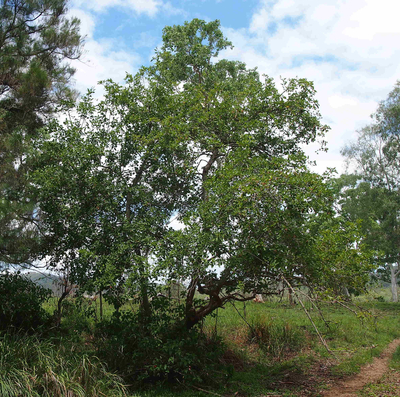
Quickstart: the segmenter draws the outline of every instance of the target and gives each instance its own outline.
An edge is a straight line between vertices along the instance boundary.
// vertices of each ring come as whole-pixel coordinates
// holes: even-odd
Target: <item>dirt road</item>
[[[389,344],[380,357],[375,358],[373,362],[367,365],[361,369],[360,373],[352,377],[337,383],[329,390],[324,393],[322,397],[355,397],[357,392],[364,386],[369,383],[378,381],[388,369],[388,364],[391,357],[400,344],[400,339],[396,339]]]

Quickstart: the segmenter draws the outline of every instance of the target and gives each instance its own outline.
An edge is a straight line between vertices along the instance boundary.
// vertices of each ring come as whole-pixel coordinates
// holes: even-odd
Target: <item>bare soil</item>
[[[334,385],[331,389],[322,394],[323,397],[355,397],[357,392],[361,390],[366,384],[376,382],[383,377],[383,376],[388,370],[388,364],[391,357],[400,344],[400,339],[396,339],[389,344],[380,357],[375,358],[372,363],[365,366],[361,369],[360,373],[356,375],[343,380]]]

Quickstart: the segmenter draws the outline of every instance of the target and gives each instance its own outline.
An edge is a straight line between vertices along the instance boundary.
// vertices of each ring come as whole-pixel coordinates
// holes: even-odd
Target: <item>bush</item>
[[[77,343],[81,338],[83,333],[89,334],[93,332],[94,324],[96,317],[95,309],[90,301],[81,296],[76,296],[78,297],[65,299],[63,302],[63,307],[62,312],[63,320],[61,324],[63,330],[70,334],[70,335]]]
[[[222,366],[218,359],[222,356],[223,348],[220,340],[207,338],[196,327],[188,331],[184,325],[178,327],[177,314],[178,309],[171,310],[166,306],[156,309],[150,318],[143,319],[140,313],[124,312],[116,314],[109,320],[104,321],[97,325],[96,341],[98,348],[98,354],[106,361],[111,368],[124,376],[129,381],[151,382],[168,380],[170,382],[196,382],[209,378],[215,365]]]
[[[29,279],[18,273],[6,273],[0,275],[0,330],[19,330],[32,331],[49,322],[50,317],[48,313],[42,308],[42,304],[51,296],[51,291],[39,286]]]

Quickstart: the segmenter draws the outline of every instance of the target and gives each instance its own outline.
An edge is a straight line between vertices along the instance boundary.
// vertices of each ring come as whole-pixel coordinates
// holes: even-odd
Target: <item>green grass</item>
[[[399,346],[394,353],[390,362],[389,366],[392,371],[396,371],[400,373],[400,346]]]

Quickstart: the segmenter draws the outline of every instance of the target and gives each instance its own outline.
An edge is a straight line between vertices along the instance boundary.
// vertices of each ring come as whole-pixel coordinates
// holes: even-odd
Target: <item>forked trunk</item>
[[[200,307],[195,307],[194,299],[198,280],[197,278],[193,278],[188,288],[186,297],[185,312],[185,325],[188,330],[194,327],[194,326],[202,321],[204,317],[211,313],[218,308],[224,306],[220,298],[217,293],[209,296],[209,301],[204,305]]]
[[[197,310],[193,307],[186,311],[186,328],[189,330],[199,323],[209,314],[220,307],[222,306],[217,302],[215,301],[211,301],[206,305],[205,305]]]

